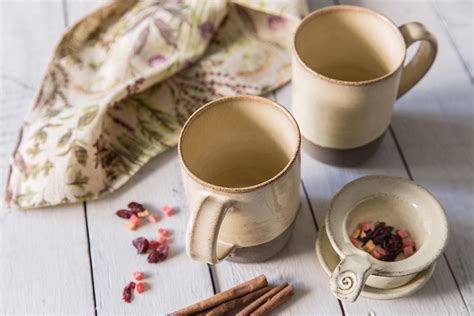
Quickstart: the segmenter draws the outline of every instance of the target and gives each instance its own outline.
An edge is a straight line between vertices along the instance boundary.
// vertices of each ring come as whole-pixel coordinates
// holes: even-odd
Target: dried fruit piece
[[[403,252],[405,256],[406,257],[410,257],[412,254],[413,256],[414,250],[412,246],[408,246],[410,247],[405,247],[403,248]]]
[[[137,237],[139,238],[135,238],[132,242],[133,246],[137,249],[137,253],[139,254],[143,254],[146,253],[149,247],[149,243],[147,239],[143,237]]]
[[[167,205],[164,206],[160,209],[164,214],[168,216],[172,216],[174,213],[172,207],[171,207]]]
[[[162,237],[166,237],[168,236],[168,232],[167,230],[163,228],[159,228],[157,231],[160,236]]]
[[[143,292],[145,288],[143,283],[140,283],[140,282],[136,284],[136,292],[140,294],[141,293]]]
[[[160,253],[160,257],[161,261],[165,260],[168,256],[169,254],[169,246],[166,244],[162,245],[160,245],[160,247],[156,250]]]
[[[143,274],[141,272],[137,271],[135,272],[133,272],[133,277],[136,278],[134,279],[138,281],[143,279]]]
[[[370,240],[365,244],[363,249],[368,252],[370,253],[371,252],[375,249],[375,245],[372,240]]]
[[[380,259],[384,256],[377,250],[374,250],[371,254],[375,259]]]
[[[134,214],[133,213],[129,219],[130,222],[135,224],[139,224],[140,223],[140,219]]]
[[[156,223],[158,221],[156,216],[154,215],[149,215],[148,217],[148,221],[151,223]]]
[[[130,230],[134,230],[139,226],[131,222],[128,222],[127,224],[127,228]]]
[[[169,253],[169,247],[166,245],[160,245],[158,248],[158,249],[152,251],[149,255],[147,259],[148,262],[151,263],[157,263],[165,260],[167,257]]]
[[[401,253],[402,249],[402,239],[397,235],[392,234],[384,241],[383,246],[387,253],[384,257],[383,260],[388,261],[392,261]]]
[[[136,215],[141,218],[143,217],[147,217],[149,214],[148,210],[145,209],[145,210],[138,212]]]
[[[132,230],[137,228],[138,227],[140,223],[140,219],[134,214],[133,213],[129,219],[129,220],[127,227]]]
[[[160,244],[167,245],[168,243],[168,239],[165,237],[161,237],[159,241]]]
[[[361,231],[360,229],[356,229],[356,231],[355,229],[351,236],[351,238],[358,238],[360,236],[361,232]]]
[[[371,225],[369,223],[365,222],[361,223],[359,225],[360,230],[364,232],[365,232],[371,229]]]
[[[358,248],[362,247],[361,246],[361,243],[358,239],[354,238],[351,238],[351,241],[354,246]]]
[[[407,230],[403,229],[399,229],[398,228],[397,233],[402,239],[409,237],[409,234]]]
[[[355,246],[369,252],[374,258],[385,261],[393,261],[403,252],[405,247],[411,247],[413,251],[407,250],[408,254],[413,254],[415,250],[414,244],[409,237],[409,233],[404,229],[397,229],[395,232],[393,227],[385,224],[385,222],[376,222],[375,226],[373,226],[367,222],[360,223],[351,236],[351,243]],[[358,237],[353,237],[358,235]]]
[[[402,247],[404,247],[413,246],[412,241],[408,239],[403,239],[402,242]]]
[[[132,292],[136,285],[135,282],[131,282],[123,289],[122,300],[126,302],[126,303],[130,303],[132,298]]]
[[[131,202],[128,204],[128,208],[135,214],[137,214],[137,213],[145,210],[145,209],[142,204],[135,202]]]
[[[149,249],[151,249],[155,250],[160,246],[160,242],[159,242],[155,240],[150,240],[149,243]]]
[[[150,263],[158,263],[159,261],[159,257],[160,255],[158,251],[157,250],[153,250],[148,256],[147,258],[147,262]]]
[[[386,226],[384,222],[379,222],[381,223],[377,223],[374,229],[370,235],[370,237],[376,245],[380,245],[381,244],[390,236],[393,229],[393,227],[391,226]]]
[[[116,215],[119,217],[126,219],[129,219],[133,214],[134,213],[129,210],[123,209],[119,209],[121,210],[116,211]]]

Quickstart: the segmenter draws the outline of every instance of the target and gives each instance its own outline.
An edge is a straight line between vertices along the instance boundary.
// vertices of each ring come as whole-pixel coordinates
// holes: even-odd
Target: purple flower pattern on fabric
[[[150,58],[149,58],[148,62],[151,67],[153,67],[161,64],[165,62],[166,61],[166,57],[160,54],[154,56]]]
[[[208,22],[203,22],[199,27],[200,33],[202,38],[205,39],[210,39],[212,36],[214,32],[214,26],[212,22],[206,21]]]
[[[272,30],[277,30],[281,28],[286,25],[286,20],[284,17],[280,16],[270,16],[269,18],[268,16],[267,23],[268,27]]]

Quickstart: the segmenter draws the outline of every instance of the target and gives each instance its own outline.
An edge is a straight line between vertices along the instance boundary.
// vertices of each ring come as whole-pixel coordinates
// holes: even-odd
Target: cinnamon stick
[[[269,285],[261,289],[251,292],[245,296],[239,297],[221,304],[217,306],[212,309],[205,312],[204,315],[209,316],[215,316],[222,315],[236,308],[244,306],[249,303],[260,297],[272,289]]]
[[[257,308],[254,312],[250,313],[250,316],[261,316],[266,315],[276,308],[277,307],[287,301],[293,294],[293,289],[291,285],[286,285],[283,289],[267,300],[264,304]]]
[[[245,295],[249,293],[262,288],[268,285],[265,275],[260,275],[260,276],[240,284],[230,289],[223,292],[217,294],[209,298],[174,312],[170,315],[184,315],[195,314],[209,309],[223,303]]]
[[[288,285],[288,283],[284,283],[272,289],[262,296],[254,301],[238,313],[237,316],[244,316],[248,315],[253,312],[259,307],[269,300],[272,297],[279,292]]]

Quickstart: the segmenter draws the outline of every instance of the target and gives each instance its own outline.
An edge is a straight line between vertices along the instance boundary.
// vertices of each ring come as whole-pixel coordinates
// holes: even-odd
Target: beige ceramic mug
[[[318,10],[306,17],[297,28],[294,39],[292,67],[293,93],[292,108],[303,135],[303,147],[317,159],[327,163],[339,165],[352,165],[363,161],[377,149],[390,122],[394,102],[416,84],[430,68],[435,58],[437,50],[437,42],[431,33],[420,23],[412,22],[397,27],[388,19],[375,11],[355,6],[333,6]],[[417,52],[408,64],[404,66],[407,47],[418,40],[421,44]]]
[[[280,250],[289,238],[300,204],[299,186],[300,172],[300,133],[297,123],[288,111],[273,101],[258,96],[238,96],[218,99],[203,106],[190,117],[182,129],[179,142],[179,153],[181,161],[183,181],[189,208],[191,213],[186,236],[186,247],[188,255],[193,259],[216,263],[225,258],[239,262],[255,262],[265,260]]]

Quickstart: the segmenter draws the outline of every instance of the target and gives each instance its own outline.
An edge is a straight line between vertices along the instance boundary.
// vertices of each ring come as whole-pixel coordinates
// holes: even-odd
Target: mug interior
[[[403,63],[405,57],[406,47],[403,39],[397,27],[382,15],[367,9],[351,6],[337,6],[319,10],[305,18],[297,30],[294,43],[296,53],[300,60],[313,71],[325,77],[337,80],[351,82],[369,81],[389,75],[398,69]]]
[[[296,157],[299,150],[300,140],[298,127],[295,120],[284,108],[265,98],[249,96],[224,98],[214,101],[203,107],[190,118],[183,128],[180,143],[180,151],[183,163],[188,171],[197,178],[206,183],[223,188],[246,188],[261,184],[275,177],[286,169]]]

